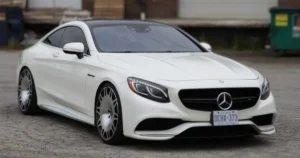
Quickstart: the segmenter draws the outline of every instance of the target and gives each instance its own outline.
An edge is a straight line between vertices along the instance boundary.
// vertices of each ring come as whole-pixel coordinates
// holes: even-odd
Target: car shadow
[[[291,52],[293,53],[289,52],[285,54],[284,55],[279,57],[280,59],[280,57],[285,58],[289,58],[300,57],[300,52]]]
[[[167,141],[161,141],[157,142],[153,141],[148,141],[132,140],[125,145],[125,147],[138,150],[143,150],[164,151],[179,151],[177,152],[184,151],[203,150],[207,151],[208,150],[232,150],[240,148],[247,148],[252,147],[267,146],[271,144],[272,143],[263,138],[258,136],[256,137],[251,137],[229,138],[207,139],[175,139]]]
[[[127,139],[125,143],[114,147],[133,150],[143,150],[150,151],[148,150],[157,151],[170,151],[174,152],[181,151],[210,150],[232,150],[240,148],[244,148],[266,146],[271,145],[271,141],[268,140],[268,138],[260,136],[256,136],[254,137],[249,137],[229,138],[207,139],[174,139],[166,141],[145,141],[141,140]],[[49,119],[49,118],[54,122],[66,127],[71,128],[84,134],[90,134],[94,137],[97,137],[99,139],[99,143],[101,143],[99,135],[97,129],[93,126],[74,120],[56,114],[49,112],[45,111],[40,115],[35,116],[37,117],[41,117]]]
[[[62,125],[63,126],[73,129],[77,131],[77,130],[81,132],[86,132],[88,134],[92,134],[94,136],[99,137],[100,140],[100,138],[97,129],[93,126],[79,121],[71,119],[67,117],[62,116],[51,112],[46,111],[42,111],[39,115],[36,115],[36,117],[40,117],[50,119],[55,123],[58,123]]]

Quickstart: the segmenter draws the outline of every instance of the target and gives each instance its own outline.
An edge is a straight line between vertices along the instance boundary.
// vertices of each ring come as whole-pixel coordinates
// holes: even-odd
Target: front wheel
[[[95,110],[95,120],[98,131],[103,142],[109,144],[119,144],[123,142],[125,138],[123,134],[122,112],[120,99],[118,93],[116,89],[112,84],[108,83],[107,83],[100,87],[100,88],[97,94]]]

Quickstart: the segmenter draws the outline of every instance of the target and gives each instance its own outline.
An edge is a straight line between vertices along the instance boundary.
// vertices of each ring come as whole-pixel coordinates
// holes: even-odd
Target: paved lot
[[[278,111],[278,115],[276,124],[277,130],[277,134],[270,136],[262,136],[249,139],[195,140],[160,142],[155,142],[133,141],[123,146],[111,146],[103,144],[98,136],[96,129],[90,126],[53,114],[48,113],[38,116],[25,116],[20,113],[17,106],[15,70],[18,53],[12,53],[0,51],[0,157],[125,157],[145,158],[154,157],[186,157],[190,158],[211,157],[300,157],[300,104],[300,56],[279,58],[254,56],[248,57],[246,56],[232,57],[245,64],[251,66],[259,70],[270,80],[273,92],[276,98]]]

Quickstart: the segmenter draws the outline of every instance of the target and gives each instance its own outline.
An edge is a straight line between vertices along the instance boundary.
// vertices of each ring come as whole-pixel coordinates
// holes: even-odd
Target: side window
[[[88,49],[86,48],[88,48],[86,40],[84,33],[80,28],[76,27],[66,27],[63,35],[61,39],[60,44],[59,44],[61,48],[66,44],[68,43],[75,42],[79,42],[83,43],[84,47],[85,51],[84,49],[85,54],[88,54]]]
[[[57,31],[53,33],[44,40],[43,42],[47,44],[51,45],[55,47],[59,47],[59,43],[61,38],[63,34],[65,29],[63,28],[61,29],[60,29]]]

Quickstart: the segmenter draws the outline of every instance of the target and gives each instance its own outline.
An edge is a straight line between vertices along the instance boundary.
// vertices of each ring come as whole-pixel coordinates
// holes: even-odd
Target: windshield
[[[92,28],[92,32],[95,43],[98,49],[103,52],[118,52],[122,53],[141,52],[151,52],[155,53],[160,52],[202,52],[198,45],[197,45],[190,39],[182,33],[173,27],[157,25],[132,24],[130,25],[120,25],[100,26]]]

